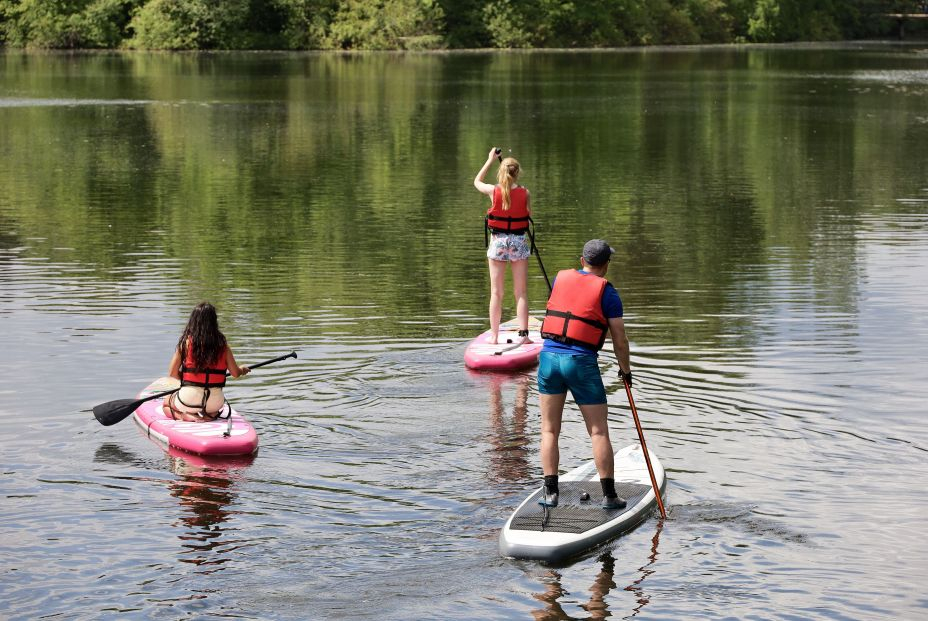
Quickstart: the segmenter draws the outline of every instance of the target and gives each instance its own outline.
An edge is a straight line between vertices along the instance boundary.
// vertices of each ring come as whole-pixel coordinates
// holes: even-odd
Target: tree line
[[[909,36],[928,33],[928,19],[909,20],[892,15],[928,13],[928,2],[921,0],[0,0],[0,45],[19,48],[114,48],[188,50],[230,49],[331,50],[414,50],[476,48],[578,48],[715,43],[815,41],[841,40],[896,36],[904,30]]]

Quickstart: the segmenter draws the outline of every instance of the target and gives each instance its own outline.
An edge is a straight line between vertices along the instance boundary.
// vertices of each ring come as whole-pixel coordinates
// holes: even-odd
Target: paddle
[[[112,401],[97,405],[93,409],[94,416],[103,426],[109,426],[118,423],[130,415],[142,404],[150,400],[169,395],[178,391],[179,388],[150,395],[139,399],[124,399]],[[252,365],[248,368],[253,369],[289,358],[297,358],[296,352],[284,355]]]
[[[643,433],[632,395],[630,383],[623,376],[623,381],[635,423],[640,442],[647,466],[659,509],[662,518],[666,518],[666,512],[662,500],[660,490],[657,484],[652,465],[650,460]]]
[[[502,150],[501,148],[497,148],[496,147],[495,152],[500,163],[502,163],[503,158],[502,158],[501,154]]]
[[[535,254],[549,290],[549,296],[552,291],[552,286],[545,269],[537,247],[535,242],[534,223],[531,217],[529,217],[530,229],[528,231],[531,243],[531,251]]]

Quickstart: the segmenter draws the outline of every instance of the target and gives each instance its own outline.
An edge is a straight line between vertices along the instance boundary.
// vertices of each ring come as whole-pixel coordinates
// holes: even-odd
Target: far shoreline
[[[909,47],[928,46],[928,39],[914,39],[873,39],[830,41],[806,41],[763,43],[750,42],[740,43],[716,43],[626,46],[617,47],[549,48],[457,48],[426,50],[407,50],[401,49],[379,50],[340,50],[318,49],[293,50],[287,49],[181,49],[175,50],[150,48],[49,48],[27,47],[0,47],[0,54],[49,55],[142,54],[213,55],[241,55],[296,56],[321,55],[348,56],[383,55],[415,55],[432,56],[506,54],[604,54],[650,52],[678,52],[722,50],[788,49],[805,50],[828,49],[847,49],[873,47]]]

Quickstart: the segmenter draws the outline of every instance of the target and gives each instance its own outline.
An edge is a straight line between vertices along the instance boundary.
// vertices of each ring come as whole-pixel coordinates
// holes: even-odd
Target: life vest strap
[[[182,364],[180,368],[181,374],[181,386],[194,386],[203,388],[216,387],[224,387],[226,383],[226,369],[202,369],[187,367]],[[197,374],[201,374],[206,376],[205,382],[197,382],[183,377],[186,373]],[[210,381],[210,375],[215,375],[220,376],[221,381]]]
[[[566,336],[568,323],[573,320],[577,320],[592,326],[600,330],[608,331],[609,327],[608,325],[598,321],[575,315],[569,311],[547,310],[545,315],[564,318],[563,336]]]
[[[520,222],[522,221],[527,222],[530,218],[530,216],[523,216],[515,217],[495,215],[488,214],[486,219],[491,219],[512,222]]]
[[[598,351],[603,346],[608,330],[608,326],[598,321],[575,315],[569,311],[547,310],[546,315],[565,319],[564,320],[561,333],[554,333],[542,330],[541,334],[542,338],[549,339],[567,345],[575,345],[587,348],[591,348]],[[590,342],[567,336],[567,333],[570,322],[575,320],[594,327],[599,331],[600,335],[597,342]]]
[[[204,394],[200,405],[194,405],[185,403],[180,397],[179,393],[174,393],[169,396],[166,403],[171,412],[171,415],[174,420],[179,420],[178,414],[190,413],[208,421],[212,421],[231,418],[231,405],[225,400],[219,411],[211,415],[206,412],[205,407],[210,395],[209,387],[205,387]],[[180,410],[174,406],[174,399],[187,408],[199,408],[198,412],[187,412]],[[222,415],[225,411],[225,416]]]
[[[489,248],[489,233],[508,234],[525,234],[529,229],[530,216],[519,217],[497,216],[492,216],[488,214],[485,218],[485,245]],[[506,227],[502,228],[498,226],[494,226],[490,224],[490,220],[506,222]],[[512,226],[517,222],[525,222],[525,226]]]

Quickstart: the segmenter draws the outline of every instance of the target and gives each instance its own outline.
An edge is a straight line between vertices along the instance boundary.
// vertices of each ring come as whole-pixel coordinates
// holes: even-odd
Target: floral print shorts
[[[487,255],[488,259],[503,261],[511,261],[526,260],[530,255],[530,245],[528,235],[524,233],[520,234],[492,233],[490,239]]]

